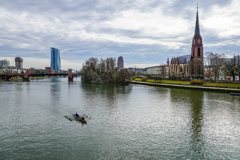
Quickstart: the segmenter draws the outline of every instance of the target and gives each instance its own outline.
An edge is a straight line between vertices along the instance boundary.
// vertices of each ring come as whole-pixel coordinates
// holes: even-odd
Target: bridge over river
[[[13,74],[9,73],[0,75],[0,79],[7,81],[12,77],[18,77],[16,76],[23,78],[23,81],[30,81],[30,77],[48,76],[68,76],[68,81],[73,81],[73,78],[78,76],[82,74],[80,73],[71,73],[71,69],[68,69],[68,73],[53,73],[55,74],[49,73],[41,73],[39,74],[35,73],[31,73],[29,69],[27,69],[26,72],[21,74],[22,73],[11,73]]]

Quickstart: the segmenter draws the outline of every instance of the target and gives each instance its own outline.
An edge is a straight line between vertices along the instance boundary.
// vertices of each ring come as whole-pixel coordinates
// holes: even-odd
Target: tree
[[[106,60],[102,59],[99,62],[97,58],[89,58],[83,65],[82,70],[81,68],[82,76],[82,80],[87,83],[110,84],[108,83],[115,84],[120,84],[125,83],[126,78],[127,79],[130,79],[130,75],[127,69],[119,70],[116,66],[116,59],[114,58],[107,58]]]
[[[233,81],[235,81],[235,76],[238,75],[239,77],[240,73],[240,59],[239,55],[237,56],[234,55],[234,57],[225,62],[225,73],[230,76],[233,77]]]
[[[236,73],[239,77],[240,75],[240,55],[236,56],[234,56],[234,57],[236,64]]]
[[[206,53],[207,59],[209,62],[209,68],[211,68],[212,73],[215,79],[215,80],[219,80],[220,70],[223,68],[224,64],[224,59],[225,55],[224,54],[220,54],[216,53],[215,54],[211,52],[208,52]]]
[[[163,64],[161,64],[160,67],[161,68],[160,71],[161,77],[162,79],[165,78],[166,74],[165,73],[165,67],[168,67]]]
[[[212,76],[212,70],[210,66],[210,61],[209,57],[205,57],[207,58],[204,58],[204,69],[205,67],[204,73],[204,77],[208,78],[209,80]],[[205,53],[207,54],[210,52]]]
[[[127,78],[129,81],[130,75],[130,74],[126,68],[122,69],[118,72],[118,83],[121,84],[126,83]]]

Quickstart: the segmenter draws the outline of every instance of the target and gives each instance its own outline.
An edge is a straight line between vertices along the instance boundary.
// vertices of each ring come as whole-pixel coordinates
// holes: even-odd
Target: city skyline
[[[13,65],[15,56],[24,58],[24,67],[28,68],[32,67],[39,68],[50,66],[49,62],[51,58],[49,54],[49,46],[56,46],[61,52],[62,69],[80,69],[84,61],[91,57],[103,58],[112,57],[116,58],[120,56],[124,57],[124,67],[148,67],[161,64],[166,63],[167,59],[191,53],[191,43],[195,25],[196,5],[197,1],[193,2],[189,0],[182,1],[178,0],[166,1],[168,0],[156,1],[127,1],[123,2],[119,1],[109,2],[87,1],[83,2],[71,1],[63,1],[56,3],[55,1],[35,2],[29,0],[19,1],[1,1],[0,10],[2,14],[0,17],[1,26],[0,35],[0,59],[7,59]],[[221,0],[214,0],[210,2],[205,0],[199,1],[199,14],[201,29],[201,33],[203,37],[204,52],[224,53],[228,56],[232,56],[239,53],[240,47],[240,11],[238,10],[240,3],[236,0],[225,1]],[[56,7],[52,9],[53,3]]]

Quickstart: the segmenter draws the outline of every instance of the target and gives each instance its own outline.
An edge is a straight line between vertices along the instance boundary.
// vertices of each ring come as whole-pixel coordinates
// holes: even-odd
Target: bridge
[[[29,69],[27,69],[26,72],[21,74],[22,73],[17,73],[9,74],[11,73],[6,74],[2,74],[0,75],[0,79],[7,81],[12,77],[17,77],[17,76],[22,78],[24,82],[25,81],[30,81],[30,77],[48,76],[68,76],[68,82],[73,81],[73,78],[78,76],[82,74],[80,73],[71,73],[71,69],[68,69],[68,73],[53,73],[55,74],[49,73],[41,73],[39,74],[35,73],[31,73]]]

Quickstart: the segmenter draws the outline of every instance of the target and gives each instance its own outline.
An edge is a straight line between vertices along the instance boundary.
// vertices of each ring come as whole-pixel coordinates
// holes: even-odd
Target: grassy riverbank
[[[52,78],[56,78],[54,77],[30,77],[31,80],[35,79],[39,79]]]
[[[22,78],[17,76],[18,77],[12,77],[8,80],[11,81],[19,81],[24,80]]]
[[[206,82],[202,85],[204,86],[217,87],[232,88],[240,88],[240,84],[238,83],[216,83]]]
[[[240,88],[240,83],[217,83],[209,82],[205,82],[202,86],[210,87],[214,87],[229,88]],[[185,85],[191,85],[190,81],[183,81],[167,80],[160,80],[148,79],[144,82],[150,82],[161,83],[170,84]],[[142,79],[140,78],[136,78],[135,81],[142,81]]]

